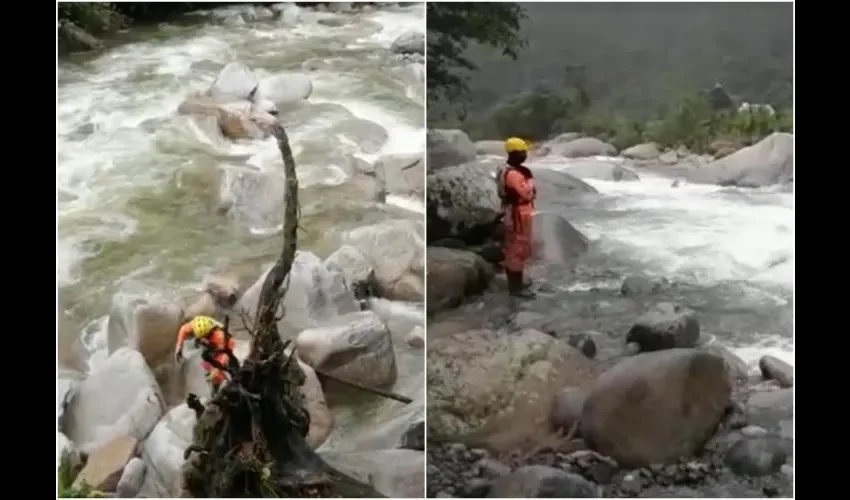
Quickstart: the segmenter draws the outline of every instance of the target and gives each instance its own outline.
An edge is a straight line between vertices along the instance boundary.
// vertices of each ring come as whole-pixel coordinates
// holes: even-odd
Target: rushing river
[[[388,5],[347,12],[332,12],[293,8],[274,19],[256,20],[247,5],[196,14],[171,24],[128,30],[104,53],[61,60],[58,68],[57,113],[57,278],[59,319],[58,352],[60,367],[87,371],[105,356],[107,315],[114,294],[139,288],[157,289],[175,297],[192,296],[207,274],[225,270],[253,280],[278,253],[281,192],[259,182],[253,186],[238,182],[240,171],[276,172],[283,168],[274,139],[229,141],[175,111],[189,93],[207,90],[225,65],[238,60],[262,77],[283,72],[307,74],[314,88],[308,100],[279,106],[280,117],[289,134],[298,167],[302,208],[299,247],[325,257],[337,247],[341,233],[368,224],[393,219],[421,220],[423,201],[392,193],[380,202],[356,178],[356,165],[369,165],[385,154],[421,154],[424,149],[424,64],[393,55],[388,48],[405,31],[423,31],[424,4]],[[399,360],[399,392],[422,386],[422,368],[412,360]],[[421,306],[389,303],[382,308],[412,324],[422,322]],[[233,207],[224,215],[219,207],[227,199]]]
[[[671,178],[636,169],[641,178],[633,182],[619,182],[585,179],[601,193],[575,202],[554,203],[566,218],[595,242],[596,259],[613,279],[597,279],[587,283],[572,283],[571,288],[586,286],[618,290],[623,276],[638,275],[669,279],[682,285],[674,298],[698,308],[706,338],[731,348],[754,368],[762,354],[772,354],[794,364],[793,319],[793,298],[795,279],[795,227],[794,194],[775,188],[747,189],[683,183],[673,188]],[[533,161],[531,167],[570,171],[570,161],[545,159]],[[603,161],[621,161],[616,158],[599,158]]]

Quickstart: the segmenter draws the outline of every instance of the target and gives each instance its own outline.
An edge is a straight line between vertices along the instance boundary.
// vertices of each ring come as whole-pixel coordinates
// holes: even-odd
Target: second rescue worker
[[[527,299],[534,298],[535,294],[524,286],[524,270],[531,257],[532,237],[532,224],[536,192],[532,172],[523,164],[527,159],[529,147],[523,139],[512,137],[505,141],[505,148],[507,155],[506,165],[497,172],[497,190],[502,202],[504,212],[503,221],[505,233],[503,266],[505,270],[509,294],[515,297]]]

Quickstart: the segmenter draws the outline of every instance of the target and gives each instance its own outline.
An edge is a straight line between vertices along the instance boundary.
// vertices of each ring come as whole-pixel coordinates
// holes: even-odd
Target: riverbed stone
[[[636,320],[627,335],[626,342],[639,344],[641,351],[652,351],[682,347],[693,347],[698,344],[700,336],[700,326],[694,311],[685,307],[671,303],[660,303]]]
[[[139,440],[145,439],[165,411],[164,401],[157,382],[140,352],[123,346],[114,352],[83,381],[68,402],[63,422],[63,430],[82,452],[91,453],[112,440],[122,436],[129,436]]]

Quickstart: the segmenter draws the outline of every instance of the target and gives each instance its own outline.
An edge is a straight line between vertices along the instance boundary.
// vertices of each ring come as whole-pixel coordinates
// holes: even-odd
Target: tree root
[[[298,183],[293,159],[287,136],[282,127],[278,126],[275,132],[284,162],[286,178],[286,197],[283,234],[284,238],[281,254],[265,279],[258,304],[250,353],[242,365],[204,407],[191,394],[186,403],[200,415],[193,431],[193,441],[186,451],[187,459],[183,467],[181,496],[213,498],[255,497],[384,497],[378,491],[330,467],[306,442],[311,418],[304,408],[299,386],[305,382],[305,375],[296,361],[284,353],[289,344],[281,340],[277,328],[277,312],[287,288],[285,284],[295,256],[298,224]]]

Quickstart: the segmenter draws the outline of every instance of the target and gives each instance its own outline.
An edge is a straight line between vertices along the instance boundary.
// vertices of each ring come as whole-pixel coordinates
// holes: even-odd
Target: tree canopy
[[[459,3],[428,3],[427,8],[428,36],[427,59],[427,86],[429,93],[439,93],[442,98],[454,102],[467,91],[466,77],[463,72],[477,69],[476,64],[468,57],[467,50],[471,43],[489,47],[498,51],[503,55],[515,59],[519,50],[526,44],[519,34],[520,26],[525,17],[524,9],[517,3]]]

